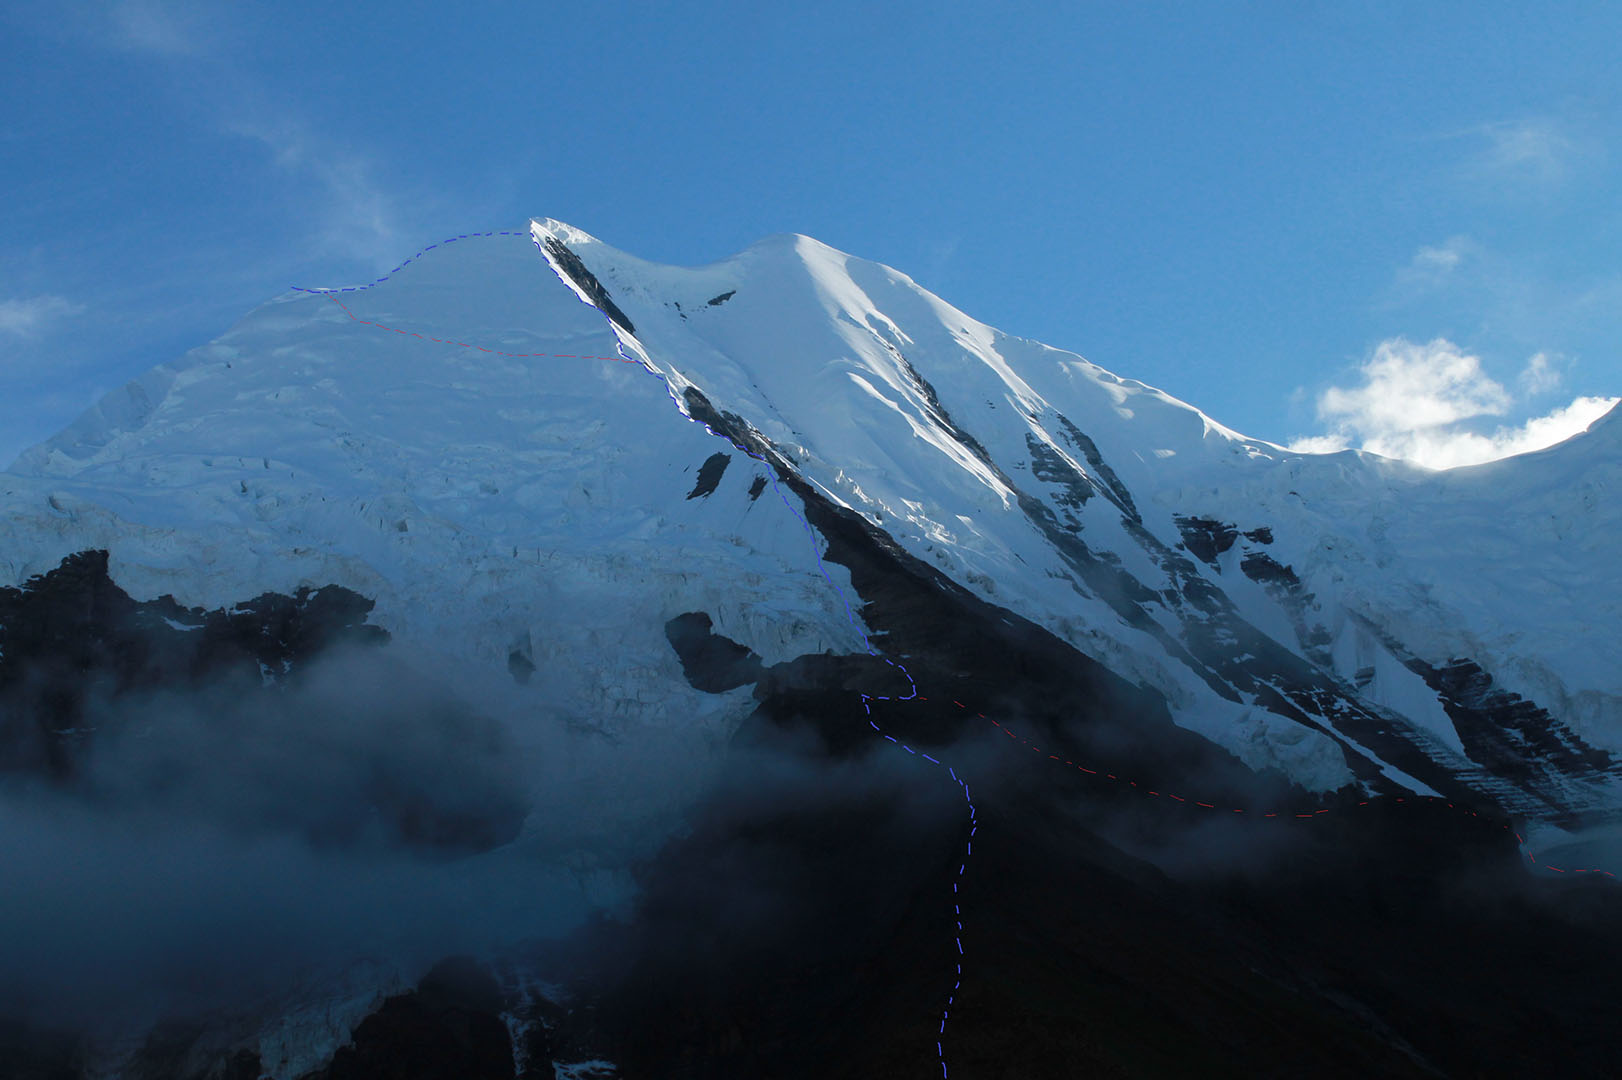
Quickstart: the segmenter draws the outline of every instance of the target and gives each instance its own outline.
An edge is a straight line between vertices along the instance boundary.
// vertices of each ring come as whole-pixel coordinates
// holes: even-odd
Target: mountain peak
[[[530,226],[532,236],[541,241],[549,237],[571,246],[601,244],[600,240],[588,233],[569,224],[550,217],[531,218]]]

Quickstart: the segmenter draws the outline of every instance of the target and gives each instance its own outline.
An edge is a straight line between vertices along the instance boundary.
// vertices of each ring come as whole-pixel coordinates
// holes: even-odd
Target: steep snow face
[[[800,236],[772,237],[720,263],[689,269],[650,265],[549,218],[533,224],[538,243],[564,248],[617,307],[620,345],[680,386],[695,385],[716,407],[748,418],[829,498],[854,509],[969,588],[1042,624],[1117,671],[1162,690],[1178,719],[1260,767],[1274,764],[1310,786],[1329,789],[1350,779],[1349,760],[1361,754],[1402,787],[1429,790],[1390,758],[1416,747],[1448,773],[1473,776],[1526,812],[1615,808],[1619,794],[1614,767],[1544,780],[1555,796],[1486,783],[1485,771],[1522,752],[1484,728],[1461,740],[1454,714],[1534,705],[1548,711],[1566,751],[1622,747],[1622,696],[1613,636],[1592,629],[1616,623],[1620,588],[1605,567],[1620,552],[1613,507],[1600,496],[1622,465],[1613,416],[1560,448],[1442,475],[1361,452],[1308,456],[1238,434],[1182,402],[1067,353],[997,332],[930,294],[905,275]],[[1192,556],[1191,517],[1233,534],[1210,558]],[[1487,672],[1493,692],[1457,687],[1460,657]],[[1394,727],[1402,746],[1375,745]]]
[[[716,629],[773,663],[809,652],[856,650],[861,640],[839,594],[820,574],[812,537],[771,486],[756,486],[765,470],[681,415],[660,381],[635,364],[617,361],[615,338],[602,317],[563,287],[526,235],[477,237],[441,246],[375,288],[332,296],[291,292],[254,311],[219,339],[115,392],[61,435],[30,451],[0,481],[0,581],[15,585],[78,549],[106,548],[113,578],[139,600],[172,593],[182,604],[213,607],[262,592],[339,583],[378,601],[371,620],[414,649],[448,657],[516,714],[560,718],[618,741],[672,738],[698,760],[753,707],[747,688],[713,696],[690,688],[664,635],[665,621],[688,610],[710,613]],[[621,798],[603,798],[603,837],[668,812],[667,790],[627,776]],[[701,469],[716,454],[706,493],[693,495]],[[694,769],[672,764],[669,790]],[[840,567],[829,566],[834,584],[849,589]]]

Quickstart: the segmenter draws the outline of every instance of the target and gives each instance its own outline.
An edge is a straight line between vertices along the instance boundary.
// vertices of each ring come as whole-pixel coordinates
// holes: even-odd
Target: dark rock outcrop
[[[1268,554],[1259,552],[1253,552],[1245,555],[1241,562],[1241,571],[1252,580],[1265,585],[1276,585],[1285,589],[1301,589],[1301,582],[1291,567],[1279,563]]]
[[[1216,565],[1218,555],[1230,549],[1238,537],[1238,531],[1234,526],[1211,519],[1194,516],[1177,516],[1173,519],[1183,538],[1184,546],[1199,559],[1210,565]]]
[[[1061,431],[1073,448],[1081,454],[1089,467],[1102,483],[1105,494],[1129,520],[1142,523],[1129,490],[1106,461],[1092,438],[1080,430],[1067,417],[1060,413],[1055,415]]]
[[[1027,450],[1030,455],[1032,475],[1038,480],[1051,486],[1051,498],[1061,506],[1071,510],[1080,510],[1095,493],[1093,485],[1086,476],[1071,465],[1063,456],[1040,440],[1032,433],[1027,433],[1025,439]]]
[[[1400,658],[1436,692],[1470,759],[1482,768],[1484,780],[1491,779],[1507,803],[1551,817],[1563,827],[1578,827],[1586,823],[1582,805],[1540,793],[1568,790],[1576,801],[1582,799],[1582,783],[1622,775],[1622,766],[1612,754],[1593,745],[1539,704],[1498,686],[1489,672],[1472,659],[1456,657],[1443,665],[1432,665],[1404,653]]]
[[[634,325],[621,309],[617,306],[604,286],[571,249],[556,239],[549,237],[546,242],[546,250],[556,261],[563,271],[590,299],[592,304],[628,333],[635,333]]]
[[[731,460],[730,455],[718,452],[709,456],[701,466],[693,488],[686,497],[689,500],[707,496],[715,491]]]
[[[1327,628],[1316,622],[1313,613],[1317,597],[1307,591],[1291,566],[1281,564],[1266,552],[1248,551],[1241,560],[1240,569],[1249,578],[1268,590],[1290,618],[1303,652],[1307,657],[1325,668],[1331,666],[1327,649],[1331,639]]]
[[[490,973],[469,958],[450,958],[436,965],[413,991],[389,998],[354,1029],[351,1043],[339,1048],[326,1068],[305,1076],[302,1080],[513,1080],[515,1074],[512,1038],[501,1016],[503,1001],[502,989]]]
[[[713,632],[710,615],[700,612],[688,612],[670,619],[665,626],[666,635],[682,664],[685,676],[696,689],[711,693],[718,693],[755,682],[760,678],[764,669],[759,657],[746,647]]]
[[[509,650],[508,663],[509,673],[518,684],[527,685],[536,670],[535,665],[532,660],[524,651],[517,649]]]

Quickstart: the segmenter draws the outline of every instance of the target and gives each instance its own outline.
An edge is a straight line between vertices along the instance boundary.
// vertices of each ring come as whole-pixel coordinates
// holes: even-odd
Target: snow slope
[[[132,383],[0,476],[0,579],[17,582],[86,546],[108,547],[119,583],[141,598],[168,592],[190,605],[332,581],[378,598],[374,620],[399,636],[448,651],[502,681],[511,655],[561,674],[534,694],[612,739],[658,729],[718,739],[747,707],[744,690],[719,699],[686,688],[661,629],[671,615],[698,609],[768,661],[860,646],[839,597],[818,575],[810,538],[773,489],[751,493],[764,468],[705,432],[641,365],[748,422],[824,496],[857,512],[982,598],[1033,619],[1120,674],[1164,693],[1176,720],[1261,766],[1325,790],[1377,773],[1404,788],[1431,790],[1377,738],[1389,726],[1445,773],[1486,777],[1478,731],[1467,746],[1444,696],[1420,674],[1465,657],[1595,748],[1622,749],[1622,698],[1614,639],[1592,627],[1615,625],[1618,530],[1604,492],[1619,465],[1617,417],[1550,451],[1440,475],[1359,452],[1307,456],[1240,435],[1165,393],[971,319],[898,272],[800,236],[773,236],[728,259],[697,269],[652,265],[547,218],[524,236],[480,236],[438,248],[376,287],[334,297],[292,292],[254,311],[224,337]],[[1615,770],[1545,777],[1561,808],[1615,807]],[[714,493],[689,499],[700,465],[720,451],[731,459]],[[1234,532],[1220,552],[1196,553],[1188,518]]]

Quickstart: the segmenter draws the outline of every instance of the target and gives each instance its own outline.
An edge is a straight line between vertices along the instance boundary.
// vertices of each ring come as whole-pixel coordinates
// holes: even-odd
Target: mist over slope
[[[591,1060],[630,1076],[848,1076],[943,1068],[1070,1076],[1078,1061],[1126,1073],[1508,1075],[1542,1061],[1589,1069],[1617,1047],[1579,988],[1612,984],[1620,942],[1601,916],[1616,895],[1598,876],[1555,884],[1529,875],[1516,835],[1599,835],[1618,815],[1619,710],[1615,509],[1602,495],[1622,461],[1617,415],[1547,451],[1441,475],[1359,452],[1308,456],[1245,437],[1152,388],[976,322],[898,273],[797,236],[774,237],[705,268],[657,267],[547,218],[526,234],[478,234],[443,243],[371,288],[279,296],[210,344],[118,391],[0,477],[0,803],[16,884],[7,899],[7,1066],[19,1075],[421,1076],[460,1060],[467,1075],[555,1076]]]

